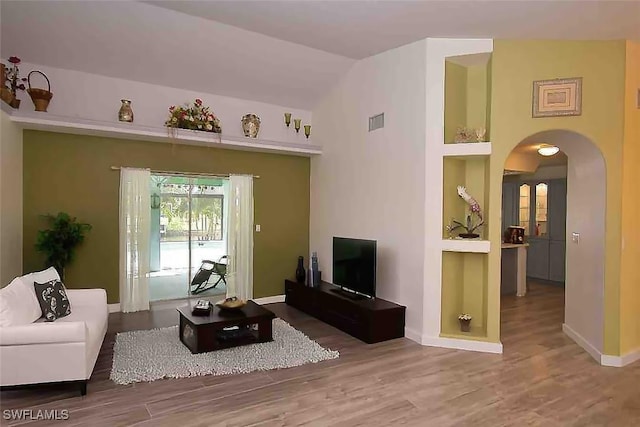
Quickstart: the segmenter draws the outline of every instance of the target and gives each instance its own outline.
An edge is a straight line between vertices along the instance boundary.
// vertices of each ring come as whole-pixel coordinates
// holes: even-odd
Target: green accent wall
[[[487,121],[487,114],[488,106],[487,100],[491,98],[488,95],[487,79],[488,69],[487,64],[480,64],[467,67],[467,80],[466,84],[467,98],[467,103],[466,122],[468,127],[475,129],[482,127],[488,130]],[[485,141],[487,137],[485,133]]]
[[[491,70],[492,62],[490,56],[487,63],[464,66],[448,60],[445,61],[445,88],[444,111],[444,143],[453,143],[458,127],[467,127],[474,130],[483,126],[486,130],[484,140],[489,141],[491,109]]]
[[[640,179],[640,110],[637,106],[640,88],[640,42],[626,41],[625,79],[625,101],[622,191],[622,229],[627,237],[624,241],[621,258],[620,301],[621,355],[640,348],[640,286],[640,270],[637,265],[640,258],[640,222],[638,216],[640,209],[640,191],[638,187]]]
[[[514,147],[525,138],[542,131],[558,129],[574,131],[588,137],[602,152],[606,165],[606,208],[604,340],[604,354],[620,355],[620,285],[622,173],[624,99],[625,41],[535,41],[495,40],[492,58],[492,85],[491,136],[492,144],[489,209],[491,221],[489,232],[492,248],[500,248],[502,233],[500,221],[503,167],[507,157]],[[583,77],[582,116],[532,118],[531,109],[533,80],[538,80],[571,77]],[[500,335],[500,293],[500,251],[492,249],[489,262],[488,336],[496,341]]]
[[[472,253],[452,253],[444,252],[442,264],[441,327],[441,336],[448,337],[463,336],[470,339],[481,339],[487,337],[487,281],[488,255]],[[489,161],[484,157],[445,158],[443,164],[443,239],[449,237],[445,227],[452,218],[464,223],[468,209],[466,202],[457,195],[457,185],[464,185],[468,192],[478,201],[486,218],[486,202],[488,198],[488,179]],[[472,315],[471,333],[460,334],[457,316],[463,312]],[[487,236],[486,224],[476,231],[484,240]],[[455,230],[454,235],[465,231]]]
[[[298,255],[307,256],[309,249],[309,207],[310,159],[306,157],[221,149],[214,146],[205,147],[34,131],[24,131],[24,231],[23,266],[25,272],[44,268],[44,257],[34,249],[37,231],[47,226],[41,215],[64,211],[93,226],[82,246],[78,248],[76,260],[67,268],[65,284],[71,288],[99,287],[106,289],[109,303],[118,303],[119,237],[119,172],[110,170],[110,166],[125,166],[167,171],[252,174],[261,176],[254,183],[255,223],[261,225],[261,232],[254,232],[254,294],[256,298],[283,294],[283,280],[294,275]]]
[[[466,126],[467,122],[467,68],[449,61],[445,61],[445,89],[444,112],[444,143],[453,143],[458,128]]]

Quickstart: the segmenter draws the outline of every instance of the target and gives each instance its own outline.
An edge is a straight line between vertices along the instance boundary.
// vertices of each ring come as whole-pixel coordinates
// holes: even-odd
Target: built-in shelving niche
[[[441,336],[451,338],[478,339],[486,339],[487,335],[486,325],[487,309],[487,279],[488,257],[484,254],[477,253],[443,252],[442,279]],[[462,313],[466,313],[472,315],[471,332],[461,332],[457,315]]]
[[[480,53],[476,54],[448,57],[445,61],[444,138],[446,144],[454,142],[457,127],[465,127],[473,129],[484,127],[486,131],[483,141],[490,141],[491,93],[491,53]]]
[[[487,239],[487,222],[476,232],[482,236],[478,239],[468,240],[450,239],[445,226],[454,218],[462,222],[469,210],[468,206],[457,194],[457,186],[462,184],[477,201],[483,209],[483,216],[487,219],[489,165],[490,161],[488,156],[466,158],[448,157],[443,158],[443,233],[441,317],[441,336],[449,338],[478,339],[486,339],[487,294],[488,290],[487,281],[488,275],[487,266],[490,243]],[[460,332],[457,316],[462,313],[467,313],[473,316],[471,333]]]
[[[488,287],[488,254],[491,248],[487,233],[488,229],[489,177],[491,148],[490,133],[491,53],[448,57],[445,63],[445,102],[443,161],[443,212],[441,326],[440,337],[483,341],[487,341]],[[446,228],[452,218],[464,222],[469,207],[457,194],[457,185],[465,186],[468,193],[478,201],[483,211],[485,223],[477,232],[481,237],[477,240],[451,240]],[[470,129],[485,128],[486,132],[482,142],[454,143],[456,132],[460,126]],[[471,314],[471,332],[461,332],[458,317],[461,313]]]

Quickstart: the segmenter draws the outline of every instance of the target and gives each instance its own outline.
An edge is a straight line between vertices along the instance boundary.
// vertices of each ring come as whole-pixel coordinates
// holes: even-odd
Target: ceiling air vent
[[[369,118],[369,132],[379,129],[384,127],[384,113],[383,113],[376,115]]]

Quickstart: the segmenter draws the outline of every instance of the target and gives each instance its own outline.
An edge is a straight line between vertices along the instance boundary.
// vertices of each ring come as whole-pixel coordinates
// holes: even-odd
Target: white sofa
[[[68,289],[67,293],[71,307],[71,314],[51,322],[45,322],[35,294],[33,282],[41,283],[60,278],[55,269],[51,268],[44,271],[30,274],[17,278],[4,288],[0,289],[0,386],[7,389],[11,386],[57,382],[78,382],[82,395],[86,394],[86,384],[92,373],[107,329],[108,313],[106,293],[104,289]]]

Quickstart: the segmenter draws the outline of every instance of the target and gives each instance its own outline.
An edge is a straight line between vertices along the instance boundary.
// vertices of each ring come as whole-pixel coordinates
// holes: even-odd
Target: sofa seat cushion
[[[87,339],[87,328],[85,323],[80,321],[74,322],[48,322],[44,323],[36,322],[31,324],[0,328],[0,348],[12,346],[24,346],[48,344],[59,344],[76,343],[84,345]]]
[[[95,306],[74,306],[74,308],[70,314],[64,317],[56,319],[54,323],[77,322],[85,322],[87,329],[88,336],[97,335],[101,332],[103,326],[104,320],[100,314],[101,310],[97,310]],[[45,318],[40,318],[36,323],[46,322]]]
[[[105,308],[98,307],[90,305],[74,305],[72,312],[67,316],[55,320],[55,324],[65,323],[84,322],[86,326],[86,340],[89,348],[92,349],[96,346],[100,347],[106,330],[108,318],[108,313]],[[35,323],[47,323],[43,317]]]

